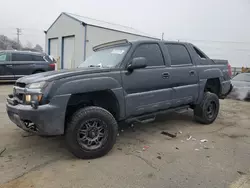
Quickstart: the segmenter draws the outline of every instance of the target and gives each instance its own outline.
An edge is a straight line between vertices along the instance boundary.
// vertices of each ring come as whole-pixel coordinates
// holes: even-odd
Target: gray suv
[[[8,81],[12,81],[24,76],[36,73],[50,71],[55,70],[55,61],[49,56],[44,53],[32,52],[10,50],[12,51],[0,51],[0,80]]]

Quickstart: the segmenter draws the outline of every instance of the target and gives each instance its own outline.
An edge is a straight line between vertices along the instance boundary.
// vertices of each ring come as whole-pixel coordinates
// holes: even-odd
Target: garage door
[[[74,64],[75,50],[75,37],[73,36],[71,37],[64,37],[63,40],[63,68],[67,69],[74,68]]]
[[[58,51],[58,40],[57,38],[55,39],[49,39],[49,55],[53,56],[57,62],[57,67],[61,67],[59,65],[60,63]]]

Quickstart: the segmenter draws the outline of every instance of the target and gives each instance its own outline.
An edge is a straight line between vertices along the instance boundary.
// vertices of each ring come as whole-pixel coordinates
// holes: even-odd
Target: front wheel
[[[201,103],[195,106],[194,111],[194,116],[195,120],[203,124],[210,124],[214,122],[218,115],[219,111],[220,104],[219,103],[219,99],[217,95],[213,93],[207,92],[204,95],[204,97]]]
[[[116,121],[112,114],[103,108],[91,106],[93,107],[89,107],[83,108],[77,111],[72,117],[67,126],[66,135],[66,141],[68,145],[70,151],[78,158],[87,159],[100,157],[108,153],[112,148],[116,141],[118,130],[118,126]]]

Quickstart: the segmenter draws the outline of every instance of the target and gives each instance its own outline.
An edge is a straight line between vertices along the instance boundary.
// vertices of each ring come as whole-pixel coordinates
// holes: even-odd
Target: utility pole
[[[19,36],[21,35],[21,28],[16,28],[17,32],[17,40],[18,44],[20,44],[20,40]]]
[[[162,40],[164,40],[164,31],[162,34]]]

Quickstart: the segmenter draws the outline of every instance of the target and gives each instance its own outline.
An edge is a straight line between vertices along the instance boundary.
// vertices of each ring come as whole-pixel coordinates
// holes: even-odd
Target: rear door
[[[12,63],[12,70],[15,77],[15,78],[19,78],[23,76],[32,74],[36,69],[35,65],[35,61],[33,61],[32,56],[31,54],[27,53],[22,53],[16,52],[18,53],[13,52],[12,55],[12,59],[11,57]]]
[[[174,106],[179,106],[192,103],[193,102],[197,99],[198,95],[199,88],[198,81],[198,75],[196,67],[193,63],[189,53],[185,45],[184,44],[174,43],[166,43],[165,46],[171,60],[171,80],[173,91],[173,100]]]
[[[10,56],[9,52],[0,52],[0,80],[14,80],[14,76],[12,72],[12,65],[10,61]]]
[[[150,43],[146,44],[144,43],[137,46],[131,58],[142,57],[146,58],[147,62],[147,68],[137,69],[133,70],[133,72],[129,72],[126,70],[122,71],[122,75],[123,87],[125,91],[126,115],[130,116],[142,114],[168,108],[171,106],[171,96],[172,90],[171,85],[167,78],[168,76],[167,74],[169,67],[166,67],[164,61],[163,57],[162,52],[158,43]]]

